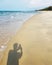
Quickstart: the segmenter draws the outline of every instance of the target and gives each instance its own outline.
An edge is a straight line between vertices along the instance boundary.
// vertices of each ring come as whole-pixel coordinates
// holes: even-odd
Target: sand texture
[[[12,39],[8,42],[8,46],[4,53],[3,58],[0,62],[0,65],[7,65],[8,57],[8,52],[12,49],[13,51],[13,45],[16,43],[21,44],[22,48],[22,55],[20,59],[18,59],[19,63],[18,61],[19,64],[17,65],[52,65],[52,12],[50,11],[51,12],[48,11],[46,12],[42,12],[39,14],[35,15],[31,18],[25,22],[21,28]],[[15,63],[15,61],[12,62]]]

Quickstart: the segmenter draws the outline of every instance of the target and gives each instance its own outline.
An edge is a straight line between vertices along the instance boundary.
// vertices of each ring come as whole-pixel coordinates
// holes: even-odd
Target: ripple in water
[[[36,14],[36,12],[34,13],[25,13],[11,12],[5,12],[1,13],[0,11],[0,51],[1,53],[0,54],[7,48],[7,44],[11,37],[16,34],[16,33],[20,28],[24,22],[35,14]],[[8,41],[8,39],[9,39],[9,40]],[[2,55],[0,55],[0,56],[1,56]]]

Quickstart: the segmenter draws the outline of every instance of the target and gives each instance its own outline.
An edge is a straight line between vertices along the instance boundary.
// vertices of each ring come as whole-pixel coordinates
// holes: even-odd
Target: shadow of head
[[[13,46],[14,50],[16,50],[17,52],[18,47],[18,43],[15,43]]]

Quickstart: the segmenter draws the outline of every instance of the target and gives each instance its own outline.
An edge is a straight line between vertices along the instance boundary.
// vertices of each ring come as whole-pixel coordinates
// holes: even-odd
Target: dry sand
[[[52,12],[50,11],[51,12],[48,11],[46,12],[41,12],[41,13],[34,16],[28,20],[26,20],[28,21],[24,23],[22,27],[12,39],[8,42],[8,46],[4,53],[3,58],[0,63],[0,65],[7,65],[7,61],[8,55],[9,50],[13,49],[13,44],[17,43],[21,44],[23,52],[23,54],[21,58],[20,60],[19,58],[19,65],[52,65]]]

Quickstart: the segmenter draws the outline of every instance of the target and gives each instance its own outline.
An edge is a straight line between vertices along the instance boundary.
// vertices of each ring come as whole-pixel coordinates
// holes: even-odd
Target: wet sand
[[[16,43],[21,44],[23,53],[21,58],[19,60],[19,65],[52,65],[52,12],[50,11],[51,12],[48,11],[46,12],[41,12],[41,13],[34,16],[28,20],[27,19],[27,23],[26,21],[21,28],[12,39],[8,42],[8,46],[4,53],[2,60],[0,61],[0,65],[7,65],[7,59],[8,61],[7,57],[8,59],[8,54],[9,50],[13,49],[13,45]]]

